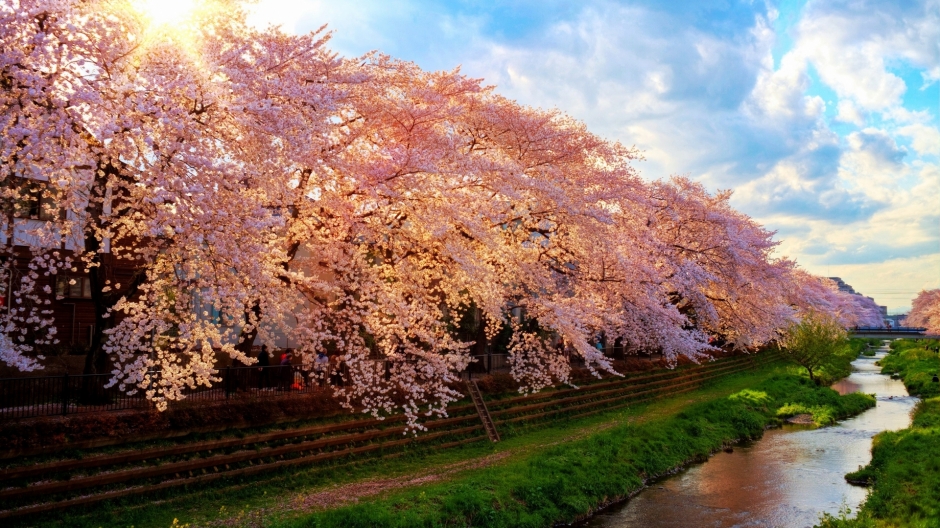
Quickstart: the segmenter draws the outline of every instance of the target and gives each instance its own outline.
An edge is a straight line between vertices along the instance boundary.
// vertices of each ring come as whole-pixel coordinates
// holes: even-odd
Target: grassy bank
[[[575,521],[609,502],[629,495],[641,489],[647,480],[670,472],[693,461],[701,460],[725,446],[742,439],[759,437],[767,426],[797,408],[819,417],[839,419],[856,414],[874,405],[873,397],[860,394],[840,396],[830,389],[817,387],[805,378],[780,373],[735,393],[680,407],[668,413],[614,426],[581,439],[557,444],[524,457],[512,458],[501,464],[472,471],[446,482],[413,487],[385,495],[373,501],[296,516],[286,515],[271,525],[281,527],[450,526],[548,526]]]
[[[940,373],[940,357],[937,352],[925,348],[932,348],[937,346],[937,341],[915,340],[895,340],[891,346],[893,352],[881,361],[882,373],[896,375],[903,381],[909,393],[926,399],[940,395],[940,384],[932,381],[933,377]]]
[[[500,424],[501,443],[479,442],[446,449],[419,444],[379,457],[364,455],[313,465],[270,471],[255,477],[232,478],[214,483],[158,491],[11,521],[12,526],[75,527],[127,526],[167,528],[177,517],[184,525],[201,526],[222,522],[224,526],[268,526],[270,520],[287,514],[294,515],[295,501],[318,491],[346,485],[394,479],[411,479],[416,475],[447,476],[485,461],[524,457],[551,445],[629,420],[644,420],[650,417],[676,413],[689,402],[723,397],[759,382],[778,371],[780,363],[721,377],[691,392],[625,408],[581,417],[562,416],[548,422]]]
[[[892,343],[892,354],[882,360],[883,372],[898,375],[904,382],[911,394],[925,398],[915,409],[911,428],[899,431],[882,433],[876,436],[873,442],[871,463],[858,471],[848,474],[846,478],[854,482],[869,482],[872,486],[869,496],[854,519],[827,516],[821,525],[827,527],[882,527],[887,526],[940,527],[940,397],[936,397],[940,383],[931,382],[932,376],[940,370],[940,360],[935,353],[923,349],[927,342],[902,340]],[[936,346],[936,342],[931,342],[929,346]]]
[[[874,403],[863,394],[840,398],[834,391],[814,386],[806,378],[787,373],[791,370],[779,364],[727,376],[689,393],[588,417],[559,419],[545,425],[505,424],[500,430],[503,441],[497,444],[483,442],[442,450],[427,447],[408,450],[394,458],[365,458],[268,473],[262,477],[134,497],[13,523],[18,526],[83,527],[124,526],[167,528],[178,517],[181,526],[431,526],[442,525],[505,526],[544,526],[581,517],[605,503],[639,490],[645,480],[704,457],[739,439],[759,436],[765,427],[795,412],[813,414],[821,423],[859,413]]]

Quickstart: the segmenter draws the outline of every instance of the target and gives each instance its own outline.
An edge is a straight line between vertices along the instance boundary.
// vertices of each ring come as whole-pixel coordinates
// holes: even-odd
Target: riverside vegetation
[[[827,386],[849,375],[852,370],[851,362],[876,341],[867,339],[849,339],[846,330],[837,318],[821,312],[810,312],[800,320],[792,322],[787,328],[780,341],[782,352],[792,361],[803,368],[810,379],[820,385]]]
[[[767,427],[792,414],[808,412],[823,423],[852,416],[875,405],[874,397],[863,394],[839,395],[831,389],[817,386],[805,377],[778,371],[744,389],[679,408],[659,416],[646,415],[640,420],[630,420],[576,441],[561,443],[527,457],[472,472],[448,482],[401,490],[373,501],[281,520],[272,525],[280,527],[450,526],[454,525],[536,527],[573,522],[585,517],[600,507],[638,492],[652,479],[669,474],[691,462],[705,460],[710,454],[741,440],[759,438]]]
[[[940,358],[933,349],[938,345],[936,341],[899,340],[892,342],[892,354],[881,360],[882,372],[898,376],[904,383],[909,393],[923,398],[915,409],[911,428],[881,433],[873,439],[872,460],[867,466],[845,476],[850,482],[866,482],[871,484],[870,495],[861,507],[856,518],[849,518],[851,512],[847,511],[839,516],[824,516],[821,525],[826,528],[913,527],[940,527],[940,382],[934,382],[932,378],[940,372]]]
[[[881,340],[874,338],[854,338],[849,340],[850,357],[854,353],[853,359],[859,354],[868,357],[874,357],[876,354],[876,349],[880,346]],[[850,364],[848,368],[852,368]]]

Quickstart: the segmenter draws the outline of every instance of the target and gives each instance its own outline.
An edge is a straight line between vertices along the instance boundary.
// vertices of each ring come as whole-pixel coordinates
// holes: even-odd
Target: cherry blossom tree
[[[570,284],[561,291],[560,263],[551,261],[552,246],[560,244],[559,218],[610,224],[602,197],[616,198],[618,191],[638,183],[626,162],[633,152],[589,135],[583,126],[559,114],[530,111],[496,96],[455,72],[426,73],[409,64],[374,55],[363,66],[362,78],[347,94],[347,104],[332,121],[343,124],[328,157],[316,152],[308,158],[316,167],[297,165],[303,178],[295,188],[285,246],[295,248],[289,281],[305,295],[294,337],[307,358],[323,347],[339,348],[355,382],[343,390],[348,401],[375,410],[393,408],[396,395],[406,399],[409,413],[433,399],[435,412],[456,395],[446,384],[468,363],[471,342],[455,340],[447,325],[473,311],[483,322],[479,338],[494,335],[505,324],[515,325],[511,348],[515,374],[532,390],[568,377],[567,359],[546,356],[548,331],[562,333],[589,361],[609,370],[609,361],[586,341],[598,328],[587,328],[574,312]],[[390,370],[376,369],[376,359],[390,362]],[[525,310],[527,316],[510,321],[513,310]],[[542,333],[530,331],[541,322]],[[591,306],[593,315],[604,311]],[[602,159],[606,169],[596,169]]]
[[[793,271],[793,280],[788,302],[800,315],[811,312],[817,312],[834,317],[843,327],[864,326],[879,327],[883,326],[883,318],[879,308],[872,299],[856,294],[840,291],[836,283],[830,279],[812,275],[799,268]]]
[[[329,52],[324,31],[298,36],[249,27],[240,1],[208,3],[180,26],[153,25],[131,5],[104,1],[27,0],[0,8],[0,177],[2,183],[4,273],[11,273],[18,258],[29,269],[12,293],[13,307],[0,318],[0,360],[26,370],[39,367],[38,349],[56,341],[47,276],[63,273],[89,283],[96,321],[86,372],[112,371],[112,383],[129,392],[141,390],[162,409],[188,390],[216,382],[220,355],[252,365],[252,346],[287,334],[308,367],[322,350],[344,365],[349,382],[333,389],[346,405],[380,416],[402,410],[415,428],[420,415],[445,414],[447,405],[461,396],[453,387],[475,352],[505,333],[512,374],[527,392],[570,381],[570,350],[594,373],[615,373],[610,359],[594,346],[601,339],[634,350],[661,350],[668,360],[706,358],[715,337],[738,348],[764,344],[808,310],[838,314],[843,325],[865,320],[871,307],[775,256],[773,234],[729,206],[729,192],[711,193],[685,177],[646,184],[631,164],[641,155],[634,149],[600,138],[567,114],[522,106],[458,72],[431,72],[377,53],[350,59]],[[23,221],[22,208],[51,217],[45,222]]]
[[[932,334],[940,334],[940,289],[922,290],[912,303],[912,309],[904,321],[904,325],[926,327],[928,332]]]
[[[702,185],[683,178],[674,178],[668,182],[653,182],[649,188],[654,205],[650,228],[655,230],[659,245],[656,264],[663,271],[666,294],[670,300],[696,327],[737,347],[756,346],[773,339],[777,330],[786,325],[792,313],[783,298],[788,288],[794,263],[787,259],[774,258],[773,251],[779,243],[773,240],[774,233],[766,230],[744,214],[732,209],[728,202],[732,194],[727,191],[709,194]]]
[[[212,382],[216,349],[248,362],[252,361],[231,344],[234,327],[214,324],[199,315],[200,306],[229,314],[242,313],[246,303],[269,294],[279,255],[258,259],[257,255],[269,255],[281,222],[259,191],[270,183],[271,155],[285,136],[269,133],[277,127],[270,114],[278,92],[287,83],[294,99],[330,104],[316,70],[306,71],[314,80],[301,83],[288,66],[303,57],[305,65],[332,63],[332,57],[320,51],[324,39],[315,34],[299,37],[249,30],[238,3],[197,16],[184,28],[150,27],[140,14],[122,4],[95,2],[49,2],[36,0],[2,8],[2,95],[4,203],[9,211],[33,182],[45,183],[39,199],[52,198],[59,217],[39,225],[20,225],[8,211],[4,252],[11,257],[24,242],[40,262],[13,300],[37,295],[34,274],[53,274],[65,267],[88,278],[95,314],[95,327],[85,372],[101,372],[110,356],[117,365],[114,381],[130,391],[143,387],[158,404],[179,397],[183,388]],[[18,309],[7,314],[3,356],[8,363],[25,363],[29,347],[8,338],[31,325],[46,328],[51,322]],[[313,120],[294,139],[300,140],[319,133]],[[114,281],[116,269],[132,269],[123,283]]]
[[[839,316],[843,318],[843,323],[847,328],[855,326],[866,327],[884,327],[884,317],[879,307],[873,299],[859,294],[848,294],[841,292],[844,296],[848,296],[851,307],[843,311],[839,312]]]

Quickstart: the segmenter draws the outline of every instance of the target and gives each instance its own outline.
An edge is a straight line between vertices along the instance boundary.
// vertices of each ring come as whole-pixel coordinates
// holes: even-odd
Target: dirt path
[[[292,510],[299,511],[308,511],[338,508],[347,504],[357,502],[362,498],[374,496],[384,492],[441,481],[459,472],[486,467],[494,464],[509,457],[513,454],[513,449],[479,458],[468,460],[443,466],[430,471],[425,471],[415,475],[407,475],[394,478],[386,478],[370,479],[341,485],[307,494],[291,501]]]

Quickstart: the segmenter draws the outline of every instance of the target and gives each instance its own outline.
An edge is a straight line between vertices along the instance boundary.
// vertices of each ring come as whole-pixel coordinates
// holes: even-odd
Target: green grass
[[[930,350],[925,350],[924,347],[936,347],[936,341],[918,340],[897,340],[892,343],[892,353],[880,361],[883,373],[898,376],[904,383],[910,394],[926,398],[940,396],[940,383],[932,381],[934,376],[940,374],[940,357],[937,353]]]
[[[905,430],[879,433],[873,441],[872,461],[866,466],[845,476],[852,481],[870,483],[872,487],[867,499],[853,520],[849,511],[839,516],[824,516],[821,526],[846,528],[877,527],[940,527],[940,397],[928,397],[937,393],[933,383],[924,381],[924,375],[932,372],[939,364],[935,354],[931,357],[923,348],[925,341],[903,341],[893,343],[893,352],[882,361],[883,371],[900,375],[910,393],[927,396],[915,409],[911,427]],[[931,342],[929,346],[936,346],[936,342]]]
[[[419,445],[409,448],[395,458],[358,457],[348,460],[271,472],[254,478],[228,480],[223,483],[170,490],[109,501],[90,506],[73,508],[64,513],[55,512],[12,521],[12,526],[88,527],[115,526],[154,527],[167,528],[176,517],[185,523],[204,523],[237,515],[269,518],[267,511],[287,496],[295,496],[300,492],[378,477],[382,478],[416,474],[430,467],[441,467],[507,451],[515,452],[512,456],[520,456],[565,437],[621,420],[642,420],[646,417],[678,412],[688,401],[721,397],[765,378],[777,370],[778,366],[768,366],[756,372],[749,371],[726,377],[688,394],[583,418],[560,417],[551,423],[502,425],[499,430],[503,441],[498,444],[481,442],[445,450]]]
[[[818,398],[807,398],[817,402],[810,402],[788,403],[778,408],[776,412],[776,417],[785,418],[801,414],[811,414],[816,425],[831,425],[848,416],[853,416],[874,406],[876,400],[871,395],[854,393],[841,397],[833,397],[828,393],[823,392],[822,394],[817,394]],[[837,399],[840,401],[824,401]]]
[[[279,527],[304,527],[429,526],[538,527],[576,521],[609,501],[629,495],[642,487],[646,479],[666,474],[693,461],[703,460],[723,446],[740,440],[760,437],[766,426],[776,421],[777,410],[787,404],[826,409],[819,414],[828,418],[844,418],[875,405],[873,397],[860,394],[840,396],[830,389],[817,387],[807,379],[790,375],[777,375],[730,395],[688,405],[677,412],[639,422],[622,424],[580,440],[559,444],[524,458],[470,472],[452,481],[404,490],[372,501],[295,518],[285,518],[271,525]]]

